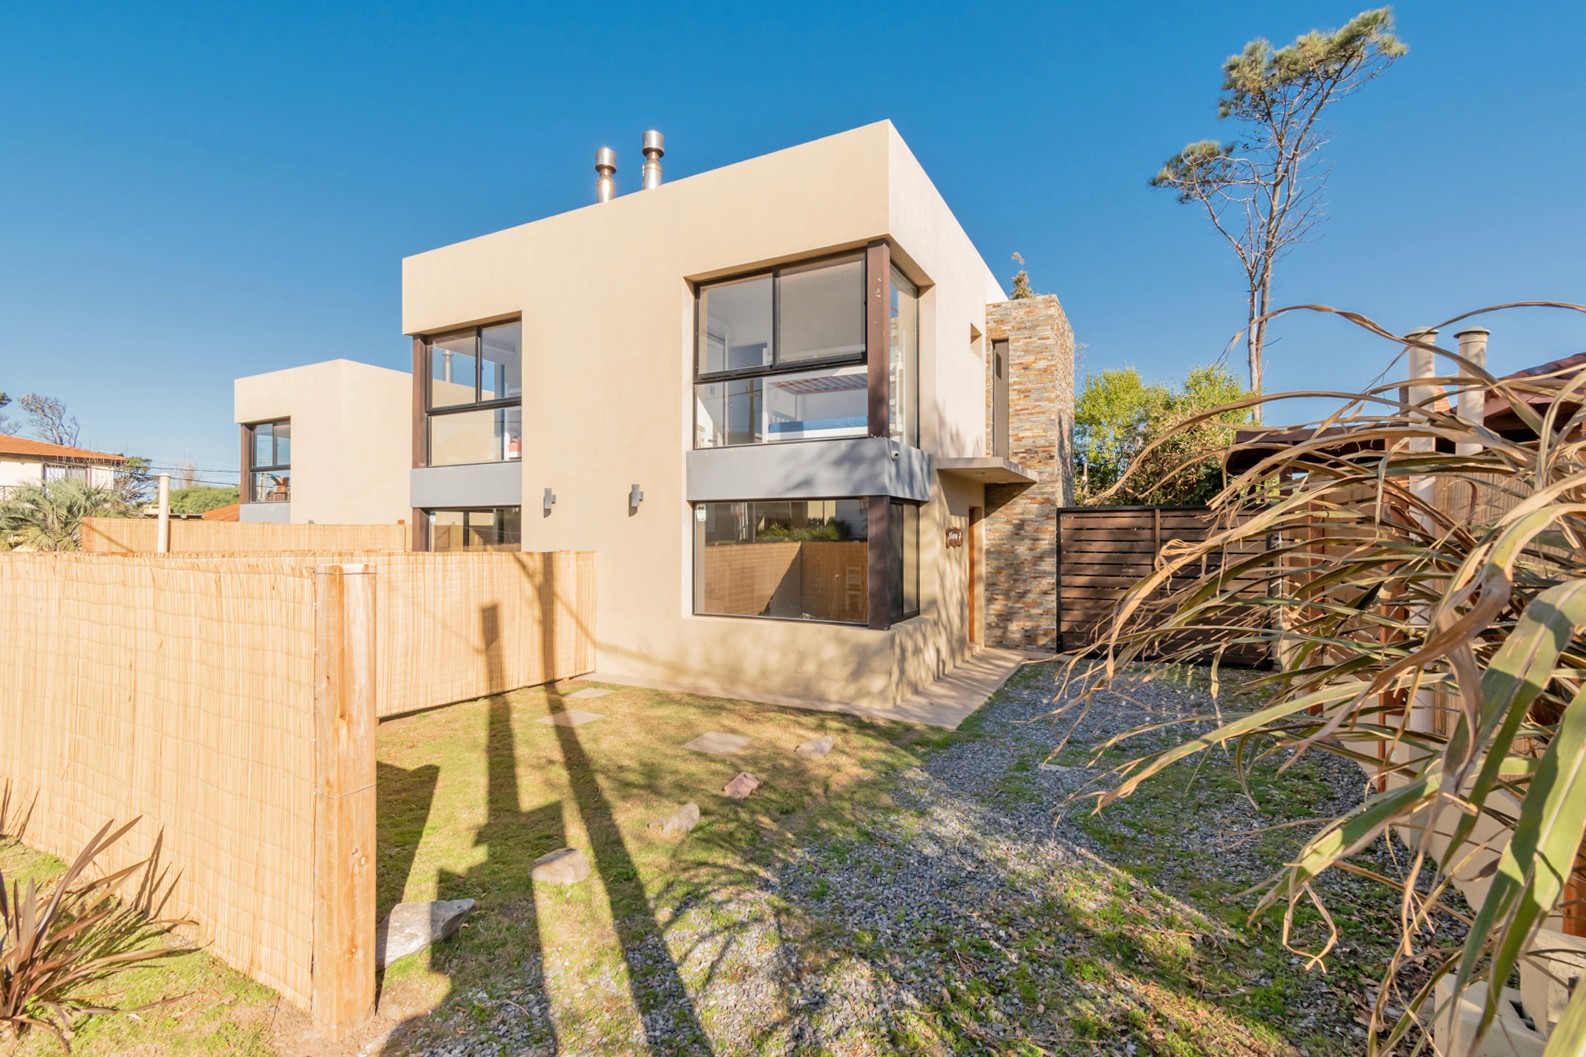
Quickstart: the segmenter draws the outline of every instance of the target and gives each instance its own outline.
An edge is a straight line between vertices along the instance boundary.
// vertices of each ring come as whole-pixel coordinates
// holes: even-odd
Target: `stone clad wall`
[[[986,643],[994,647],[1056,650],[1058,617],[1057,572],[1057,508],[1073,502],[1074,334],[1056,295],[1040,296],[988,305],[986,342],[989,391],[991,384],[991,341],[1008,340],[1009,386],[1009,459],[1039,473],[1040,481],[1033,485],[988,484],[985,489],[985,567],[984,580]]]

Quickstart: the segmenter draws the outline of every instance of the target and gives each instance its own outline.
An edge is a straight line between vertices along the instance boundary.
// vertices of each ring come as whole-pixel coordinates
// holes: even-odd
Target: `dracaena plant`
[[[192,949],[169,941],[173,930],[186,922],[162,917],[164,898],[170,891],[157,867],[157,855],[117,871],[91,877],[94,861],[136,824],[136,820],[118,828],[109,822],[90,839],[52,887],[42,891],[36,882],[8,884],[0,872],[0,1042],[9,1034],[14,1040],[34,1029],[51,1032],[64,1050],[70,1050],[73,1021],[81,1015],[122,1012],[109,985],[122,970]],[[142,873],[134,898],[124,901],[115,895],[118,886]]]
[[[1222,746],[1239,768],[1319,750],[1357,761],[1372,794],[1347,812],[1319,820],[1287,865],[1262,889],[1256,912],[1282,906],[1287,944],[1296,911],[1307,903],[1320,910],[1326,937],[1303,952],[1321,964],[1339,937],[1317,880],[1332,870],[1371,876],[1395,890],[1401,943],[1385,969],[1373,1016],[1372,1049],[1426,1051],[1437,981],[1451,976],[1456,995],[1489,981],[1478,1037],[1493,1028],[1505,982],[1536,953],[1539,930],[1574,912],[1586,803],[1586,367],[1502,379],[1425,338],[1410,342],[1435,351],[1438,373],[1416,390],[1396,381],[1359,393],[1300,393],[1241,401],[1236,408],[1298,396],[1338,398],[1337,414],[1280,435],[1247,435],[1230,450],[1226,483],[1210,504],[1212,528],[1204,541],[1168,544],[1152,573],[1127,592],[1104,635],[1106,657],[1084,682],[1068,708],[1082,714],[1088,698],[1127,671],[1163,671],[1176,662],[1210,663],[1215,697],[1220,657],[1232,648],[1265,650],[1275,663],[1244,686],[1267,704],[1251,712],[1211,710],[1176,744],[1122,764],[1098,811],[1178,761]],[[1581,987],[1548,1042],[1548,1056],[1586,1051],[1586,987]],[[1396,833],[1410,853],[1392,878],[1360,861],[1363,850]],[[1459,416],[1458,394],[1478,391],[1495,418]],[[1406,342],[1361,315],[1336,313],[1387,341]],[[1452,917],[1469,925],[1462,940],[1446,927]],[[1580,305],[1526,303],[1582,313]],[[1104,745],[1113,748],[1156,722]]]

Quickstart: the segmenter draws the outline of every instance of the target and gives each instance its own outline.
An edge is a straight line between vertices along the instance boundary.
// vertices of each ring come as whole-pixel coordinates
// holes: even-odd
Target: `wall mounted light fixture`
[[[629,512],[630,516],[635,515],[644,498],[644,493],[639,484],[631,485],[628,499],[629,503]]]
[[[543,511],[545,517],[550,517],[553,505],[557,502],[557,497],[552,488],[548,487],[544,491]]]

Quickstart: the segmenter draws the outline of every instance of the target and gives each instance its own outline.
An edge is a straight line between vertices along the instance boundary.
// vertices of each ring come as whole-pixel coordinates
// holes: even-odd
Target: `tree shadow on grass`
[[[655,917],[635,863],[595,769],[574,727],[553,721],[568,712],[563,693],[553,684],[546,686],[549,712],[575,806],[589,840],[593,868],[602,881],[626,966],[631,997],[642,1022],[650,1053],[671,1055],[711,1055],[713,1051],[690,995]],[[545,579],[541,586],[542,626],[551,627],[556,619],[556,580],[553,566],[547,562]],[[545,671],[554,671],[556,662],[554,636],[543,635]]]
[[[445,944],[432,950],[432,967],[454,981],[435,1015],[451,1017],[469,1007],[476,1021],[460,1030],[485,1037],[513,1052],[560,1052],[560,1038],[545,980],[543,923],[538,917],[530,872],[535,859],[568,843],[564,801],[555,800],[526,812],[520,808],[513,708],[507,697],[489,699],[486,742],[488,819],[475,836],[475,846],[484,849],[484,860],[463,873],[442,871],[438,884],[439,899],[476,899],[466,944]],[[586,749],[572,726],[552,724],[573,807],[588,838],[591,864],[603,887],[626,966],[628,987],[643,1027],[648,1053],[711,1056],[710,1043],[652,911],[637,868]],[[427,766],[404,772],[398,767],[382,773],[381,803],[410,784],[419,790],[382,831],[382,837],[405,842],[405,856],[398,852],[389,866],[392,878],[382,881],[382,908],[397,901],[428,819],[429,803],[421,793],[427,776],[432,798],[435,767]],[[459,995],[460,958],[510,957],[516,964],[493,966],[511,975],[511,994]],[[480,610],[484,663],[495,686],[502,669],[502,631],[496,606]],[[555,576],[550,569],[539,587],[544,626],[550,626],[555,610]],[[400,1029],[392,1034],[385,1053],[406,1053],[421,1039]],[[562,692],[548,685],[547,700],[551,717],[568,712]],[[555,636],[543,635],[546,671],[554,671]],[[421,1029],[428,1015],[410,1019],[402,1028]]]

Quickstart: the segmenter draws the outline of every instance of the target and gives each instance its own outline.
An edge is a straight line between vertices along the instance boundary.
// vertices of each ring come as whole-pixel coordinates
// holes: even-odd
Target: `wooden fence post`
[[[315,737],[312,1017],[321,1031],[334,1038],[342,1038],[372,1016],[375,998],[376,770],[376,662],[374,568],[367,565],[330,565],[316,568]]]

